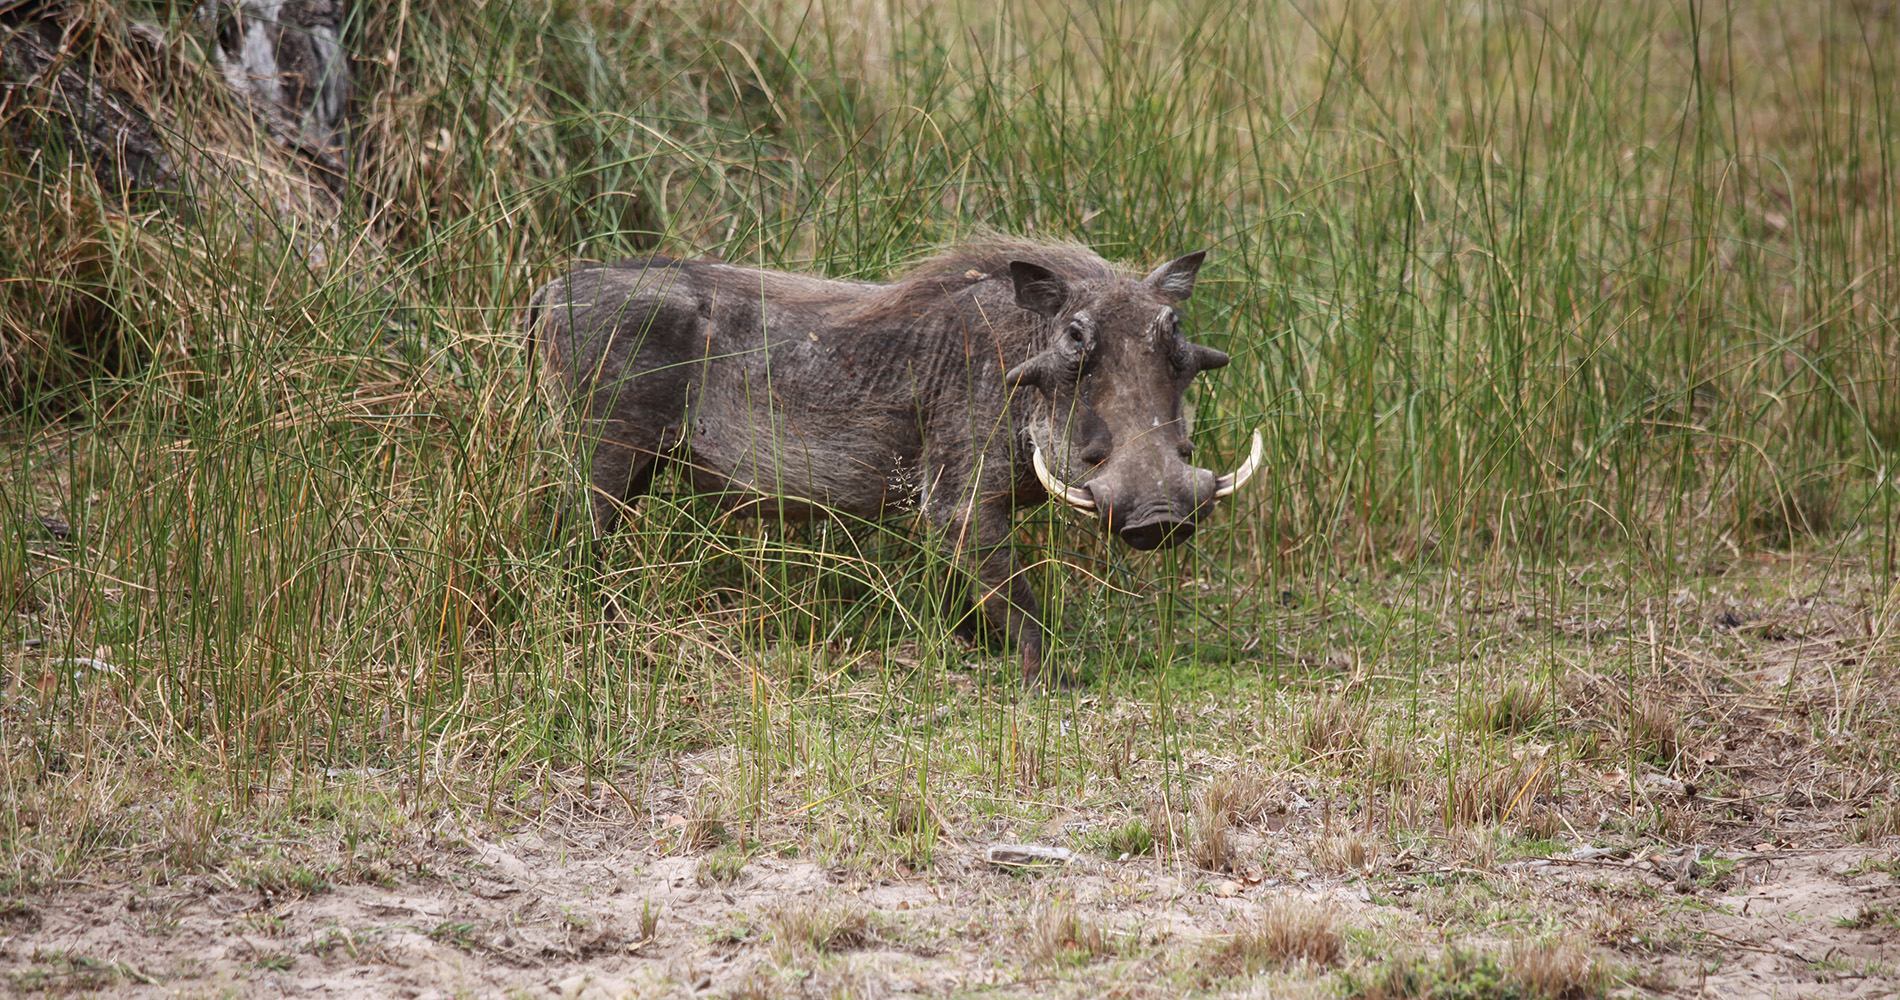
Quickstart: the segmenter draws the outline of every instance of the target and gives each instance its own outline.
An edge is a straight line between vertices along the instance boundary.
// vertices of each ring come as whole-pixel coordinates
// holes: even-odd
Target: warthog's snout
[[[1176,463],[1177,468],[1169,470],[1173,475],[1163,476],[1158,490],[1121,489],[1116,476],[1105,474],[1090,480],[1085,487],[1096,504],[1094,509],[1106,529],[1134,549],[1146,551],[1178,545],[1190,540],[1195,530],[1195,523],[1212,505],[1216,479],[1213,472]]]
[[[1169,517],[1162,517],[1122,528],[1118,533],[1120,538],[1133,548],[1146,551],[1164,547],[1171,547],[1188,541],[1193,535],[1195,527],[1193,522]]]

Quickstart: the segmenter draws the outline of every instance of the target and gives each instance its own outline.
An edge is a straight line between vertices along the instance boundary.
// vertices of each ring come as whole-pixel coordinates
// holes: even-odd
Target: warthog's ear
[[[1204,250],[1188,254],[1160,266],[1144,279],[1144,284],[1151,288],[1168,301],[1177,303],[1186,300],[1192,292],[1198,271],[1208,252]]]
[[[1217,369],[1227,366],[1231,360],[1228,354],[1217,349],[1197,344],[1191,344],[1186,348],[1193,371],[1205,371]]]
[[[1067,284],[1058,274],[1041,265],[1026,261],[1015,260],[1008,263],[1017,305],[1025,309],[1046,316],[1058,316],[1068,296]]]

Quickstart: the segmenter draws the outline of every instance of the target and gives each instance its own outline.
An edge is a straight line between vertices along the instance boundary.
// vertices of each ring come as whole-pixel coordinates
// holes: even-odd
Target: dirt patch
[[[1726,954],[1713,970],[1704,965],[1682,970],[1684,982],[1698,982],[1704,990],[1716,995],[1801,995],[1813,997],[1891,997],[1900,985],[1900,882],[1896,882],[1890,856],[1879,860],[1863,852],[1839,851],[1776,857],[1743,871],[1734,890],[1713,899],[1696,924]],[[1869,864],[1887,861],[1885,869]]]
[[[851,986],[869,995],[946,992],[992,986],[1030,988],[1039,980],[1031,913],[1058,900],[1087,922],[1147,944],[1213,934],[1272,892],[1298,891],[1366,907],[1353,892],[1316,883],[1309,888],[1261,890],[1251,898],[1216,898],[1212,883],[1179,866],[1149,862],[1114,865],[1085,857],[1063,872],[1029,876],[993,871],[971,856],[946,851],[936,871],[909,879],[861,882],[801,859],[752,859],[728,885],[702,885],[701,857],[658,856],[645,850],[577,850],[574,843],[527,835],[504,844],[480,843],[434,858],[439,877],[384,886],[345,886],[303,899],[223,888],[214,877],[160,889],[71,886],[15,908],[0,947],[0,967],[15,992],[76,990],[126,996],[218,994],[430,997],[522,991],[533,996],[643,996]],[[850,941],[803,957],[786,940],[786,913],[852,912],[862,928]]]
[[[862,880],[799,858],[753,858],[726,884],[706,884],[705,858],[602,845],[603,835],[625,835],[626,825],[603,822],[587,836],[541,833],[454,845],[421,859],[432,874],[381,885],[345,885],[307,896],[234,888],[211,875],[164,887],[70,885],[7,909],[0,941],[0,976],[19,995],[432,997],[507,994],[552,997],[829,994],[1086,993],[1112,981],[1138,996],[1199,987],[1189,955],[1208,954],[1281,900],[1334,905],[1344,924],[1385,942],[1438,943],[1428,889],[1461,882],[1503,910],[1522,904],[1552,913],[1651,977],[1706,996],[1891,996],[1900,959],[1900,885],[1891,853],[1855,850],[1671,857],[1564,854],[1505,865],[1493,876],[1407,858],[1371,875],[1220,876],[1177,861],[1114,862],[1084,855],[1063,870],[1021,875],[990,867],[974,850],[943,849],[932,871],[907,878]],[[1261,835],[1252,852],[1285,855],[1313,848],[1311,830]]]

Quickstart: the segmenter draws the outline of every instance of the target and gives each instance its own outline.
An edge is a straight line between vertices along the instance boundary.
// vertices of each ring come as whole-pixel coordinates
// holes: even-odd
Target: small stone
[[[1066,866],[1075,860],[1074,852],[1066,848],[1037,845],[1013,844],[995,844],[986,849],[985,861],[994,866],[1012,868],[1045,868]]]

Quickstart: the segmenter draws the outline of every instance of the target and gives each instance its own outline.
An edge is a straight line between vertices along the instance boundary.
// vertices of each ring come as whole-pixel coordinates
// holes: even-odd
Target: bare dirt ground
[[[1613,683],[1577,663],[1562,697],[1572,720],[1642,718],[1642,704],[1665,705],[1672,719],[1666,765],[1612,752],[1576,763],[1564,785],[1537,792],[1532,823],[1382,824],[1405,796],[1360,784],[1360,768],[1253,770],[1213,871],[1189,839],[1167,843],[1162,857],[1103,858],[1098,834],[1131,814],[1060,810],[1037,822],[964,811],[954,798],[932,806],[938,830],[928,867],[914,872],[896,855],[873,864],[823,865],[789,847],[682,849],[696,788],[722,768],[730,750],[697,750],[668,766],[695,779],[649,794],[639,812],[606,791],[557,790],[511,825],[479,825],[438,812],[410,822],[370,866],[336,862],[356,845],[299,845],[317,880],[295,866],[75,882],[0,900],[0,989],[21,996],[641,997],[982,995],[1043,996],[1303,995],[1509,997],[1621,994],[1697,997],[1888,998],[1900,990],[1900,844],[1884,757],[1862,751],[1897,702],[1892,668],[1868,663],[1882,646],[1851,598],[1735,613],[1715,606],[1685,614],[1714,624],[1684,638],[1631,629],[1657,667],[1641,684]],[[1071,863],[1032,872],[990,863],[986,850],[997,842],[1069,848]],[[1204,789],[1251,766],[1238,756],[1189,762],[1190,778]],[[1325,927],[1320,949],[1285,931],[1288,911]],[[1518,978],[1502,986],[1462,955],[1493,955]],[[761,845],[797,845],[797,833],[752,830]],[[1501,621],[1529,619],[1506,602],[1489,612]],[[1515,807],[1535,774],[1504,789]],[[1400,787],[1437,795],[1427,780]]]
[[[1393,859],[1347,876],[1208,874],[1182,862],[1079,860],[1058,871],[1022,875],[990,866],[972,847],[944,845],[932,872],[863,882],[799,859],[753,858],[727,884],[706,884],[698,857],[663,854],[663,827],[589,814],[583,803],[537,830],[493,840],[444,833],[412,855],[412,871],[384,885],[347,885],[310,895],[236,888],[213,874],[162,887],[74,885],[9,909],[0,938],[0,976],[18,995],[439,997],[454,996],[599,997],[960,994],[1165,995],[1199,988],[1196,966],[1263,906],[1289,897],[1336,904],[1344,927],[1366,929],[1371,953],[1391,942],[1439,943],[1442,907],[1493,906],[1501,922],[1517,907],[1581,930],[1623,963],[1635,991],[1710,997],[1892,997],[1900,978],[1900,869],[1891,850],[1705,850],[1687,876],[1680,856],[1566,855],[1504,864],[1488,874],[1419,857]],[[1296,812],[1282,829],[1249,833],[1254,850],[1297,859],[1325,834]],[[1091,946],[1078,928],[1100,928],[1106,940]],[[1271,992],[1272,973],[1246,990]]]

